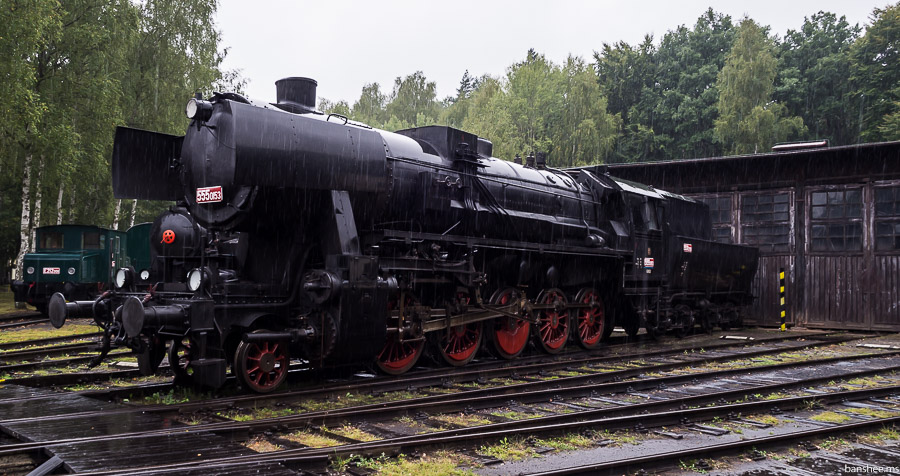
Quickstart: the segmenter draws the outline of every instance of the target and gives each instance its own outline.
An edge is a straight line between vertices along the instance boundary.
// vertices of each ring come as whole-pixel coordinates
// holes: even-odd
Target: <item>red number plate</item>
[[[221,186],[215,186],[211,187],[196,188],[196,201],[198,204],[205,203],[210,203],[221,202],[223,199],[223,192]]]
[[[60,268],[56,267],[47,267],[43,268],[43,274],[52,275],[59,275],[60,273]]]

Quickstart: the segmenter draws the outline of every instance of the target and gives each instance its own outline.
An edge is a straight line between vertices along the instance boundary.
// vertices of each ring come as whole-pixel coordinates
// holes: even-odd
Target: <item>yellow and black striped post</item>
[[[780,289],[779,293],[780,301],[780,312],[781,324],[780,328],[782,332],[786,330],[786,319],[785,296],[785,272],[784,268],[780,268],[779,279],[779,283]]]

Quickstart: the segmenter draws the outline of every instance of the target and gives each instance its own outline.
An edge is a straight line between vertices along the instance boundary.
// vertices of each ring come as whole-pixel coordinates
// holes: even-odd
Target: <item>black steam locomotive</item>
[[[242,384],[257,392],[271,391],[282,383],[293,358],[316,368],[374,361],[383,372],[399,375],[414,366],[427,347],[449,365],[466,365],[483,346],[506,360],[519,356],[530,342],[547,353],[559,353],[571,340],[585,348],[595,348],[618,324],[634,335],[642,325],[650,332],[737,323],[741,306],[750,300],[750,282],[756,270],[757,250],[751,247],[712,243],[708,207],[691,199],[612,178],[602,170],[553,170],[540,155],[523,165],[492,157],[491,142],[450,127],[426,126],[392,133],[314,110],[316,82],[304,77],[277,81],[277,104],[256,103],[237,94],[216,94],[207,100],[193,98],[186,108],[191,125],[183,137],[123,128],[116,130],[112,173],[116,198],[173,200],[177,203],[155,220],[152,231],[152,287],[136,289],[129,268],[117,272],[116,289],[92,301],[68,302],[56,295],[50,303],[51,322],[60,327],[67,317],[91,315],[106,331],[107,343],[132,347],[144,371],[155,371],[168,349],[169,363],[178,378],[213,387],[223,384],[229,364]]]

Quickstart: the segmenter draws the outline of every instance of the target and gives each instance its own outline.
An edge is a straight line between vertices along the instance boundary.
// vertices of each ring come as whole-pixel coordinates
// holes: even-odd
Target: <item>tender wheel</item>
[[[524,320],[506,316],[501,316],[493,321],[493,328],[491,333],[493,348],[497,355],[505,360],[514,359],[522,353],[528,342],[530,331],[530,323]],[[505,288],[495,292],[491,299],[491,303],[497,305],[506,305],[519,299],[519,292],[513,288]]]
[[[385,344],[383,348],[376,358],[376,364],[382,372],[392,375],[399,375],[404,373],[413,367],[417,362],[423,353],[424,346],[425,342],[424,338],[414,339],[402,339],[400,332],[393,332],[387,334]],[[408,296],[402,297],[407,307],[412,305],[414,301]],[[390,301],[388,305],[390,311],[398,305],[397,301]],[[394,325],[400,327],[400,320]]]
[[[687,305],[682,304],[675,306],[674,311],[676,314],[678,321],[678,326],[674,331],[677,338],[682,338],[689,334],[694,328],[696,320],[694,311]]]
[[[234,361],[237,370],[236,374],[240,382],[252,390],[259,393],[267,393],[276,389],[286,378],[289,366],[287,343],[278,341],[246,342],[242,340],[237,347]],[[266,330],[257,330],[252,333],[270,332]]]
[[[532,333],[534,338],[535,344],[548,353],[553,354],[561,352],[565,346],[569,336],[569,312],[566,306],[567,302],[565,296],[561,290],[554,288],[541,291],[536,304],[549,304],[554,305],[554,309],[536,310],[537,324]]]
[[[576,325],[573,329],[573,335],[577,343],[582,347],[586,349],[593,349],[599,346],[600,343],[608,338],[612,330],[611,321],[605,311],[605,306],[596,290],[589,288],[585,288],[580,291],[576,297],[576,302],[580,304],[591,304],[590,307],[577,309],[576,320]]]
[[[192,356],[193,343],[186,336],[181,339],[173,341],[169,348],[168,357],[170,368],[175,377],[175,381],[181,383],[189,383],[192,377],[192,370],[189,366]]]

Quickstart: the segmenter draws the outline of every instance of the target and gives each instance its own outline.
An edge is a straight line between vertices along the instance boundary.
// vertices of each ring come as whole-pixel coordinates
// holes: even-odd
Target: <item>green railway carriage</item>
[[[33,305],[43,314],[47,314],[47,304],[53,293],[60,292],[69,300],[93,299],[111,286],[117,269],[137,264],[149,269],[149,223],[133,226],[128,232],[87,225],[60,225],[40,227],[36,231],[36,250],[24,256],[22,280],[14,281],[11,286],[16,301]],[[133,264],[131,254],[137,257]],[[134,243],[129,247],[129,241]]]

